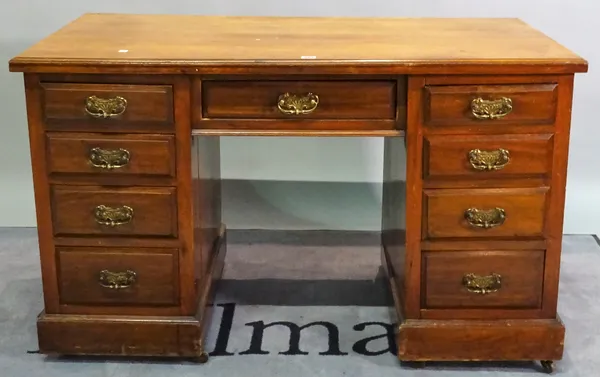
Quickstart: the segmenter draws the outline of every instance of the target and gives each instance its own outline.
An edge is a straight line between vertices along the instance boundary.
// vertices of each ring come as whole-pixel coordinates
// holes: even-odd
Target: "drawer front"
[[[557,84],[528,84],[524,85],[465,85],[425,86],[426,102],[424,112],[425,124],[429,126],[464,125],[481,125],[488,124],[492,126],[506,124],[530,125],[535,124],[553,124],[555,119],[557,96]]]
[[[396,81],[206,81],[202,82],[203,118],[244,119],[394,119],[396,111]]]
[[[109,188],[85,186],[52,186],[53,228],[55,235],[110,235],[133,236],[177,236],[176,192],[175,188]]]
[[[62,304],[126,304],[149,305],[178,305],[178,254],[176,249],[136,249],[68,248],[57,248],[59,277],[60,299]]]
[[[95,129],[99,131],[122,132],[138,130],[173,131],[173,95],[171,86],[163,85],[137,85],[103,84],[53,83],[42,82],[41,85],[43,89],[43,115],[48,129]]]
[[[120,136],[68,133],[47,133],[48,161],[48,172],[53,173],[96,174],[113,175],[176,176],[175,155],[175,140],[173,136],[147,135],[142,136],[134,135]]]
[[[426,136],[425,141],[424,164],[424,178],[475,177],[489,178],[520,175],[543,176],[549,173],[551,166],[552,146],[552,135],[542,134],[540,135],[510,135],[468,136]]]
[[[476,308],[493,307],[516,308],[541,308],[544,267],[544,251],[500,251],[470,252],[464,251],[426,252],[423,256],[424,285],[423,290],[424,294],[423,307],[428,308]]]
[[[423,238],[497,237],[543,237],[545,212],[548,187],[537,188],[491,189],[448,189],[428,190],[424,191],[426,222]]]

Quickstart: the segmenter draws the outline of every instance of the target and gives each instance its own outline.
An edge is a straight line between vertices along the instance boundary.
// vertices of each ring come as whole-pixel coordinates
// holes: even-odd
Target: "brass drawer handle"
[[[127,101],[125,98],[118,96],[111,98],[100,98],[96,96],[89,96],[85,101],[85,109],[86,113],[93,117],[98,118],[107,118],[116,117],[122,115],[126,111],[127,105]]]
[[[470,150],[468,154],[468,159],[472,167],[476,170],[484,171],[501,170],[510,162],[510,153],[507,149],[498,148],[500,149],[488,151],[477,149]]]
[[[127,150],[122,148],[109,150],[110,149],[102,149],[98,147],[90,149],[89,157],[89,161],[93,167],[110,170],[115,169],[121,168],[125,166],[129,163],[130,159],[130,152]]]
[[[136,281],[137,275],[134,271],[128,270],[124,272],[113,272],[106,270],[101,270],[99,276],[99,284],[103,287],[111,289],[124,289],[129,287],[133,285]]]
[[[94,213],[95,220],[99,224],[113,227],[126,224],[131,222],[133,218],[134,211],[131,207],[127,206],[115,207],[111,207],[103,205],[100,205],[95,208]]]
[[[511,112],[513,108],[511,98],[504,97],[494,100],[485,100],[482,98],[477,98],[471,101],[471,110],[473,115],[478,119],[487,119],[491,120],[501,118],[507,115]]]
[[[480,294],[484,295],[489,293],[496,292],[501,288],[501,275],[494,273],[490,275],[484,276],[477,275],[472,273],[468,273],[463,276],[462,283],[469,292]]]
[[[467,222],[473,227],[482,228],[486,229],[496,227],[501,225],[504,223],[506,216],[505,210],[497,207],[492,209],[485,209],[469,208],[464,212],[464,216]]]
[[[278,99],[277,106],[280,112],[284,114],[291,115],[306,115],[312,113],[317,107],[319,103],[319,98],[316,94],[310,93],[302,95],[293,94],[285,93],[280,95]]]

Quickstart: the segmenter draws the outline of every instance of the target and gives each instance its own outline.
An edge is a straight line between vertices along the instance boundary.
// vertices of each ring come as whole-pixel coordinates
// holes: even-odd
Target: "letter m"
[[[295,323],[284,321],[270,323],[266,324],[263,321],[249,322],[245,325],[253,327],[251,342],[249,349],[238,354],[241,355],[264,355],[270,352],[262,350],[262,342],[265,329],[276,326],[284,326],[288,328],[290,332],[289,343],[289,349],[284,352],[280,352],[281,355],[308,355],[308,352],[305,352],[300,349],[300,341],[301,331],[310,327],[317,326],[321,326],[328,330],[328,351],[318,353],[321,355],[332,355],[337,356],[346,355],[348,354],[340,351],[339,342],[339,331],[336,325],[329,322],[322,321],[309,323],[303,326],[299,326]]]

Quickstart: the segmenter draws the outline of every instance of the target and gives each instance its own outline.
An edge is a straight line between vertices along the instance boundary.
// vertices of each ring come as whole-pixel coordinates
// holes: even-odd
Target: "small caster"
[[[554,362],[551,360],[541,360],[540,363],[542,368],[545,373],[549,374],[553,373],[554,369]]]
[[[207,352],[202,352],[198,357],[197,355],[196,359],[195,359],[197,363],[204,364],[209,361],[209,356]]]

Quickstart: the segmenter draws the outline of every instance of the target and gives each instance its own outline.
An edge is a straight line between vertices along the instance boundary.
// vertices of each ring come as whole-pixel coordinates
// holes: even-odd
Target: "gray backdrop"
[[[600,175],[595,154],[600,137],[596,116],[600,84],[595,62],[600,62],[600,51],[598,47],[600,2],[593,0],[506,0],[495,2],[476,0],[369,0],[312,0],[292,1],[270,0],[174,0],[163,1],[141,0],[62,0],[56,1],[38,0],[4,1],[0,4],[0,60],[4,64],[0,72],[0,226],[35,226],[35,216],[23,92],[21,75],[8,73],[7,61],[29,46],[83,13],[97,12],[209,14],[230,15],[343,16],[460,17],[514,17],[522,19],[588,60],[592,71],[576,77],[565,222],[565,233],[600,233],[600,202],[596,195]],[[262,228],[379,229],[379,207],[382,164],[382,140],[358,138],[289,139],[285,138],[224,138],[222,142],[223,176],[231,180],[225,184],[225,218],[231,228]]]

